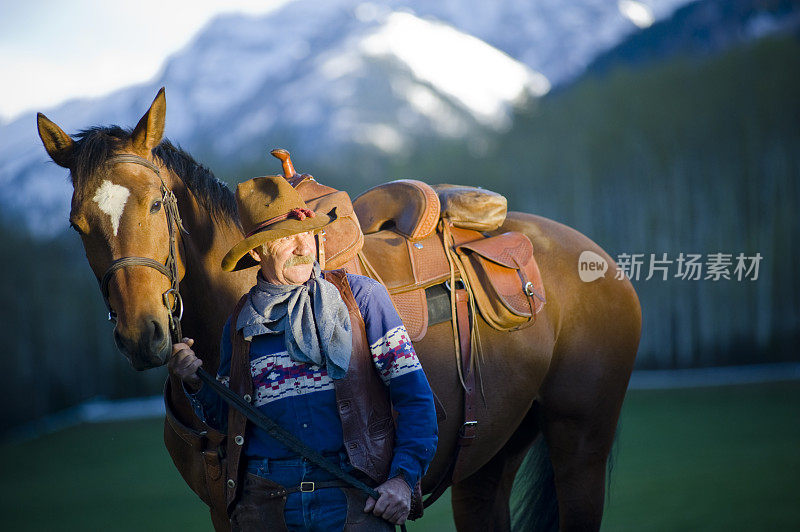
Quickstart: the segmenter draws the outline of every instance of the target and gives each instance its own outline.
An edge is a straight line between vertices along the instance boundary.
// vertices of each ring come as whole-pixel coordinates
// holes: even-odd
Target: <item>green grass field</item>
[[[800,530],[800,383],[790,383],[684,390],[631,392],[624,406],[604,530]],[[160,420],[81,426],[26,443],[1,445],[3,459],[0,468],[0,530],[211,530],[206,508],[187,488],[174,469],[162,443]],[[446,494],[409,530],[453,530]]]

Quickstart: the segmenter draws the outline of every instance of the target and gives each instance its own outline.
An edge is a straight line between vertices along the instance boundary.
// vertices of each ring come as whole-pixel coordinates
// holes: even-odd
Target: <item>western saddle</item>
[[[385,285],[412,340],[417,341],[423,338],[432,320],[445,321],[429,308],[426,290],[440,285],[461,287],[469,292],[470,310],[477,310],[487,323],[498,330],[516,330],[533,324],[545,301],[542,281],[530,240],[522,233],[508,232],[493,237],[487,233],[501,227],[506,215],[506,199],[501,195],[479,188],[450,185],[428,185],[420,181],[407,179],[389,182],[369,189],[351,202],[348,193],[320,184],[310,174],[296,174],[287,150],[275,149],[272,154],[282,160],[284,174],[311,208],[325,212],[337,207],[337,220],[325,229],[319,248],[319,262],[324,269],[344,268],[350,272],[370,276]]]
[[[488,233],[498,229],[505,220],[507,203],[503,196],[480,188],[451,185],[428,185],[420,181],[407,179],[394,181],[371,188],[351,202],[347,193],[320,184],[310,175],[296,173],[287,150],[278,149],[270,152],[282,161],[284,177],[291,182],[311,209],[325,212],[337,207],[337,220],[326,228],[318,240],[319,262],[323,269],[343,268],[352,273],[369,276],[385,285],[412,341],[422,340],[431,325],[448,321],[452,323],[456,364],[464,391],[464,421],[449,475],[458,477],[460,448],[468,446],[475,437],[477,421],[474,398],[481,351],[477,325],[478,315],[495,330],[512,331],[532,325],[545,302],[543,283],[530,240],[523,233],[509,232],[494,236]],[[432,503],[448,485],[443,478],[425,505]]]

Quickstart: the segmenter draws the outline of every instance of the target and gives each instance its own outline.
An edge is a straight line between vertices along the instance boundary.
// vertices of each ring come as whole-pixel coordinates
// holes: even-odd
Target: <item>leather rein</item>
[[[108,310],[108,320],[115,324],[117,320],[117,312],[112,308],[109,298],[109,285],[116,271],[131,266],[143,266],[153,268],[165,276],[170,280],[170,288],[162,294],[162,302],[168,311],[170,333],[173,343],[180,342],[182,337],[180,322],[184,309],[182,299],[179,292],[179,284],[177,254],[177,241],[178,231],[188,234],[183,225],[177,206],[177,200],[174,194],[166,185],[157,166],[143,157],[131,154],[123,154],[113,156],[106,160],[105,164],[110,166],[125,163],[137,164],[152,170],[158,177],[161,183],[162,204],[166,215],[169,234],[169,253],[165,265],[151,258],[134,256],[123,257],[113,261],[103,275],[99,285],[106,306]]]

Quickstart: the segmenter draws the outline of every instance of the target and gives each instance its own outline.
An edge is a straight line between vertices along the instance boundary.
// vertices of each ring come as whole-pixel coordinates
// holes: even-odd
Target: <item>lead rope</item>
[[[341,470],[337,465],[330,461],[314,449],[310,447],[270,418],[249,404],[241,397],[227,387],[221,384],[205,370],[200,367],[197,371],[198,377],[222,398],[226,402],[239,411],[252,422],[288,448],[324,469],[346,483],[362,491],[377,501],[380,496],[378,492],[355,477]],[[402,532],[406,532],[405,524],[399,525]]]

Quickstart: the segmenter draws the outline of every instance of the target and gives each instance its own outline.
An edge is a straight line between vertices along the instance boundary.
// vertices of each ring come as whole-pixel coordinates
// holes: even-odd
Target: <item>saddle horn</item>
[[[293,165],[291,161],[290,153],[286,150],[281,148],[271,150],[270,154],[282,161],[284,177],[289,180],[296,175],[296,172]]]

